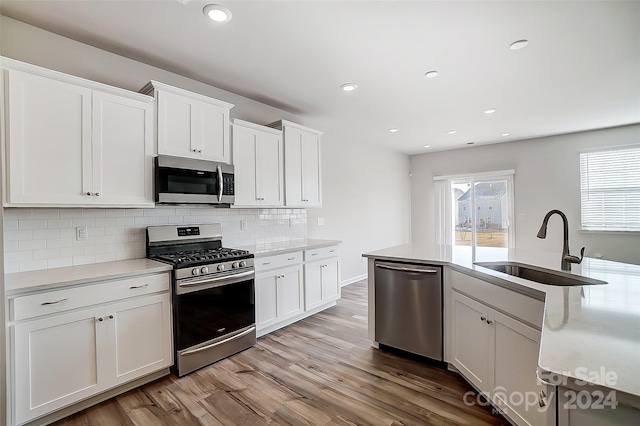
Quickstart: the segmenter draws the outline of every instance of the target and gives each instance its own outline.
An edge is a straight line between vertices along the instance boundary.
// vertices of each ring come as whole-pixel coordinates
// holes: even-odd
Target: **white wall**
[[[0,15],[0,54],[4,56],[96,81],[135,91],[139,90],[151,79],[173,85],[235,104],[231,112],[232,117],[263,124],[282,119],[287,119],[325,132],[322,139],[323,185],[323,208],[307,210],[309,221],[308,237],[338,239],[344,241],[341,250],[341,273],[343,282],[366,274],[366,265],[361,259],[361,253],[379,248],[408,242],[410,238],[410,193],[408,176],[409,160],[407,156],[370,145],[356,136],[336,132],[324,122],[323,117],[298,116],[179,75],[80,43]],[[318,216],[324,218],[326,225],[321,227],[316,226]]]
[[[551,217],[547,238],[543,240],[535,237],[545,214],[552,209],[559,209],[567,215],[570,227],[570,249],[573,254],[578,254],[581,247],[586,246],[585,256],[593,256],[599,253],[606,259],[630,263],[640,264],[640,234],[580,232],[580,197],[579,154],[582,150],[603,147],[636,144],[640,142],[640,124],[621,127],[476,147],[411,156],[412,186],[412,239],[416,242],[434,242],[434,176],[514,169],[516,244],[517,248],[543,250],[560,253],[562,249],[562,223],[559,217]]]

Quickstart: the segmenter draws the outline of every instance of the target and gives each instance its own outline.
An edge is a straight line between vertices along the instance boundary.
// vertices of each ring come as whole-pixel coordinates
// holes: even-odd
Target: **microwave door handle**
[[[217,165],[216,170],[217,168],[218,182],[218,202],[221,202],[223,194],[223,176],[222,171],[220,165]]]

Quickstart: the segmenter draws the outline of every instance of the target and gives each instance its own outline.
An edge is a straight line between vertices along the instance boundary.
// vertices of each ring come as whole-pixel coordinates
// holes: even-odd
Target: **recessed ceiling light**
[[[500,135],[504,137],[511,135],[510,134],[509,132],[505,132]]]
[[[204,7],[203,11],[204,15],[208,17],[212,20],[216,22],[224,23],[230,21],[232,17],[232,15],[229,9],[221,5],[217,4],[209,4]]]
[[[346,83],[340,86],[344,91],[349,92],[356,90],[358,87],[356,84],[352,83]]]
[[[389,132],[394,133],[399,131],[399,129],[397,128],[391,128],[390,127]]]
[[[424,148],[430,148],[430,145],[424,145]]]
[[[492,114],[496,112],[498,110],[495,108],[490,108],[483,110],[483,113],[486,114]]]
[[[438,71],[433,70],[425,73],[425,77],[428,78],[434,78],[438,76]]]
[[[523,48],[527,46],[528,44],[528,40],[524,39],[520,40],[518,40],[512,43],[511,42],[510,49],[513,50],[518,50]]]
[[[447,132],[448,134],[452,135],[457,133],[457,131],[455,130],[451,130]]]

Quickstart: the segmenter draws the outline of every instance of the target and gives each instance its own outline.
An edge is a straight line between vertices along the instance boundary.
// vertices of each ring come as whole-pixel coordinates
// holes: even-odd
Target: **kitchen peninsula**
[[[570,278],[569,273],[560,271],[560,254],[554,253],[500,249],[477,249],[475,263],[469,248],[453,247],[430,247],[425,245],[407,244],[363,254],[369,261],[369,338],[377,345],[375,336],[375,264],[377,260],[445,266],[443,290],[445,361],[481,391],[486,393],[511,421],[518,425],[530,423],[527,414],[492,397],[500,390],[512,394],[519,390],[499,383],[499,370],[523,355],[519,344],[499,346],[500,318],[507,325],[516,322],[512,328],[528,334],[533,347],[539,342],[539,351],[535,356],[535,365],[527,369],[527,378],[539,394],[537,405],[554,407],[546,415],[547,424],[556,424],[556,405],[557,409],[557,424],[597,424],[604,419],[619,425],[640,418],[640,310],[640,266],[597,259],[587,258],[579,265],[574,265],[571,275],[604,281],[608,284],[575,286],[546,285],[498,272],[475,264],[479,262],[509,261],[547,269]],[[460,327],[461,320],[473,318],[476,312],[484,324],[494,326],[488,337],[489,367],[483,365],[479,372],[473,370],[478,359],[483,357],[484,348],[477,346],[468,363],[460,349],[462,332],[468,334],[463,338],[477,343],[483,329],[473,330],[475,323]],[[546,389],[533,382],[536,367],[539,380],[547,384]],[[575,411],[563,409],[573,407],[580,396],[582,400]],[[602,395],[603,399],[596,401],[596,395]]]

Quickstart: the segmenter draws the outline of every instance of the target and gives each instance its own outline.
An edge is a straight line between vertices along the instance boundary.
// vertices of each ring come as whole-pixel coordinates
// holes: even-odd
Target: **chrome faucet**
[[[565,271],[571,271],[571,263],[581,264],[584,255],[585,247],[581,248],[580,257],[570,255],[569,250],[569,241],[568,220],[565,214],[559,210],[550,210],[545,216],[537,237],[542,239],[546,238],[547,229],[549,218],[554,214],[560,215],[563,221],[564,231],[564,238],[561,265],[561,269]]]

